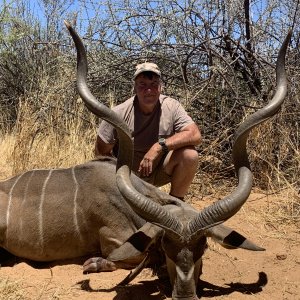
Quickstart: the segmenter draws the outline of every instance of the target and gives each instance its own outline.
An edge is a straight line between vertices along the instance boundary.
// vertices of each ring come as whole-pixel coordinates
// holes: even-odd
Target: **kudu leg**
[[[93,273],[104,272],[115,271],[117,268],[116,264],[108,260],[101,257],[95,257],[88,259],[83,265],[83,272],[84,274]]]

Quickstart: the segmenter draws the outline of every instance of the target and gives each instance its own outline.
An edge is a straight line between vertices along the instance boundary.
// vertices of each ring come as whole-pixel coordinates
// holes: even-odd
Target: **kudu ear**
[[[265,249],[258,246],[249,240],[245,237],[234,230],[224,225],[218,225],[207,229],[204,234],[208,237],[210,237],[221,245],[225,248],[229,249],[233,249],[240,248],[253,251],[264,251]]]
[[[111,252],[107,259],[114,262],[127,261],[131,262],[136,260],[140,260],[140,258],[144,256],[151,245],[156,242],[158,238],[162,235],[163,230],[160,228],[150,223],[146,223],[146,224],[142,226],[139,230],[129,237],[127,241],[118,248]]]

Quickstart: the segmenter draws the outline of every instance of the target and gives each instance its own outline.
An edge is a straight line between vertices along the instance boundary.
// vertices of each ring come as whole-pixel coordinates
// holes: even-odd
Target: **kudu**
[[[69,23],[65,23],[75,43],[77,54],[77,85],[79,93],[89,110],[99,117],[108,121],[117,129],[120,141],[119,153],[117,161],[105,157],[66,169],[40,170],[29,171],[0,183],[0,246],[16,256],[36,261],[53,261],[91,255],[99,253],[99,257],[89,258],[84,265],[84,272],[114,271],[118,268],[135,269],[123,283],[128,283],[145,267],[149,267],[166,265],[172,288],[172,299],[197,299],[196,287],[202,268],[202,256],[205,250],[208,236],[228,248],[242,248],[255,251],[263,250],[235,231],[221,224],[235,214],[247,200],[252,186],[252,176],[249,166],[246,144],[249,133],[251,129],[272,116],[279,110],[287,91],[287,81],[284,67],[285,55],[289,40],[290,33],[286,38],[279,53],[276,68],[277,86],[275,94],[270,103],[246,119],[237,130],[233,146],[233,160],[237,171],[239,183],[235,191],[228,196],[199,212],[189,205],[146,183],[130,172],[133,149],[131,135],[125,123],[112,111],[94,98],[87,86],[86,80],[87,72],[87,61],[85,49],[80,38]]]

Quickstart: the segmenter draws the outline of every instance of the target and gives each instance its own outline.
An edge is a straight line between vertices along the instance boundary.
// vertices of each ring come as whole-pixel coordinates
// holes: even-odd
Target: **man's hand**
[[[112,153],[112,149],[113,151],[114,144],[109,144],[105,143],[97,134],[97,137],[95,147],[95,156],[113,156]]]
[[[157,143],[155,143],[149,150],[145,155],[141,162],[140,163],[138,171],[142,178],[143,177],[149,177],[153,170],[153,166],[155,166],[157,161],[160,159],[163,153],[162,152],[162,147]]]

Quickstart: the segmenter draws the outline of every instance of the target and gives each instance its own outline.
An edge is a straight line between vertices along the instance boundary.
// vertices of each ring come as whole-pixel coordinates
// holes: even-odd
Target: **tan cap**
[[[161,72],[156,64],[148,62],[144,62],[146,63],[139,64],[136,66],[136,70],[134,74],[134,79],[140,74],[143,72],[145,72],[149,71],[154,73],[158,75],[159,76],[161,76]]]

